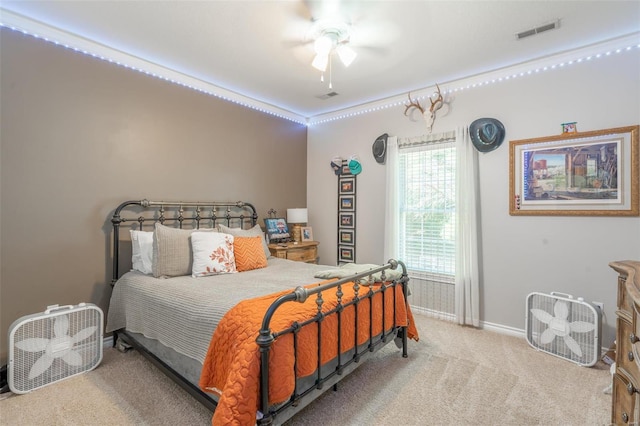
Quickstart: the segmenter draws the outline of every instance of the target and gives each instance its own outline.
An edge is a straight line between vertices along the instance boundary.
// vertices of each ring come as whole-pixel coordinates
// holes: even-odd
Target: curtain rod
[[[451,131],[442,133],[434,134],[429,134],[411,137],[398,137],[398,148],[407,148],[429,144],[436,144],[455,141],[456,137],[456,131]]]

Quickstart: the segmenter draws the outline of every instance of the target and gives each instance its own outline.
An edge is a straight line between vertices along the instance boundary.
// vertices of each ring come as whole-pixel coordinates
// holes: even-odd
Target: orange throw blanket
[[[216,393],[220,398],[212,420],[212,425],[254,425],[259,407],[259,390],[260,352],[256,342],[265,312],[276,298],[291,291],[278,293],[241,302],[226,314],[214,332],[203,367],[199,384],[204,391]],[[277,404],[287,401],[293,393],[295,377],[293,373],[294,355],[292,334],[287,334],[278,338],[271,346],[269,362],[269,405]],[[275,313],[269,325],[273,333],[287,328],[295,322],[303,322],[317,314],[316,296],[312,295],[304,303],[292,302],[285,303]],[[314,373],[317,367],[317,323],[303,327],[298,334],[297,376],[304,377]],[[337,314],[326,317],[321,323],[322,341],[322,364],[337,356],[338,335]],[[401,285],[395,287],[396,297],[396,326],[408,326],[407,337],[418,340],[418,333],[410,310],[405,301]],[[342,311],[342,325],[341,352],[354,348],[355,307],[351,306]],[[358,344],[365,343],[369,338],[369,300],[358,303]],[[378,293],[373,299],[373,336],[382,332],[382,294]],[[385,290],[385,331],[393,327],[393,287]],[[324,313],[337,306],[336,288],[322,293]],[[342,286],[342,304],[354,299],[353,286],[349,283]],[[359,292],[361,298],[369,289],[361,286]],[[306,286],[311,288],[325,282]]]

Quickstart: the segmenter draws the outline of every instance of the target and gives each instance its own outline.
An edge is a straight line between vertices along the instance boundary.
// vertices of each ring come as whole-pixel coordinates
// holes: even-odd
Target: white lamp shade
[[[292,224],[301,223],[307,223],[308,219],[308,214],[306,208],[294,208],[292,209],[287,209],[287,222]]]

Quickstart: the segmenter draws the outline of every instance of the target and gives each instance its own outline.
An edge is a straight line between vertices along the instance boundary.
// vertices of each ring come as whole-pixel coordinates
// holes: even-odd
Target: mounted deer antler
[[[434,94],[437,94],[437,98],[434,100],[431,99],[431,96],[429,99],[431,103],[430,111],[431,115],[433,115],[435,121],[435,115],[436,111],[443,107],[443,103],[444,105],[443,97],[442,95],[438,84],[436,84],[437,90]]]
[[[408,96],[409,102],[408,106],[405,103],[405,110],[404,115],[407,116],[407,112],[412,108],[414,108],[418,109],[421,113],[423,116],[425,113],[425,111],[421,104],[420,104],[418,100],[413,101],[410,96],[410,92],[409,92]]]
[[[425,109],[419,102],[418,100],[412,100],[410,94],[408,94],[409,104],[405,104],[405,117],[410,109],[414,108],[418,109],[421,113],[427,125],[428,132],[431,132],[434,123],[436,118],[436,112],[441,109],[444,104],[444,99],[442,95],[438,84],[436,83],[437,91],[432,94],[429,98],[431,105],[428,112]],[[437,97],[433,100],[433,95],[437,95]]]

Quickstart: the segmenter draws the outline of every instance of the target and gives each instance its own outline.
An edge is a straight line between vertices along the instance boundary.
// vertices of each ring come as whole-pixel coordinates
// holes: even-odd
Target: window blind
[[[453,282],[455,275],[455,208],[455,178],[456,156],[455,141],[448,138],[422,144],[410,143],[403,145],[399,144],[399,205],[400,209],[399,228],[399,246],[400,256],[410,270],[427,278],[443,282]]]

